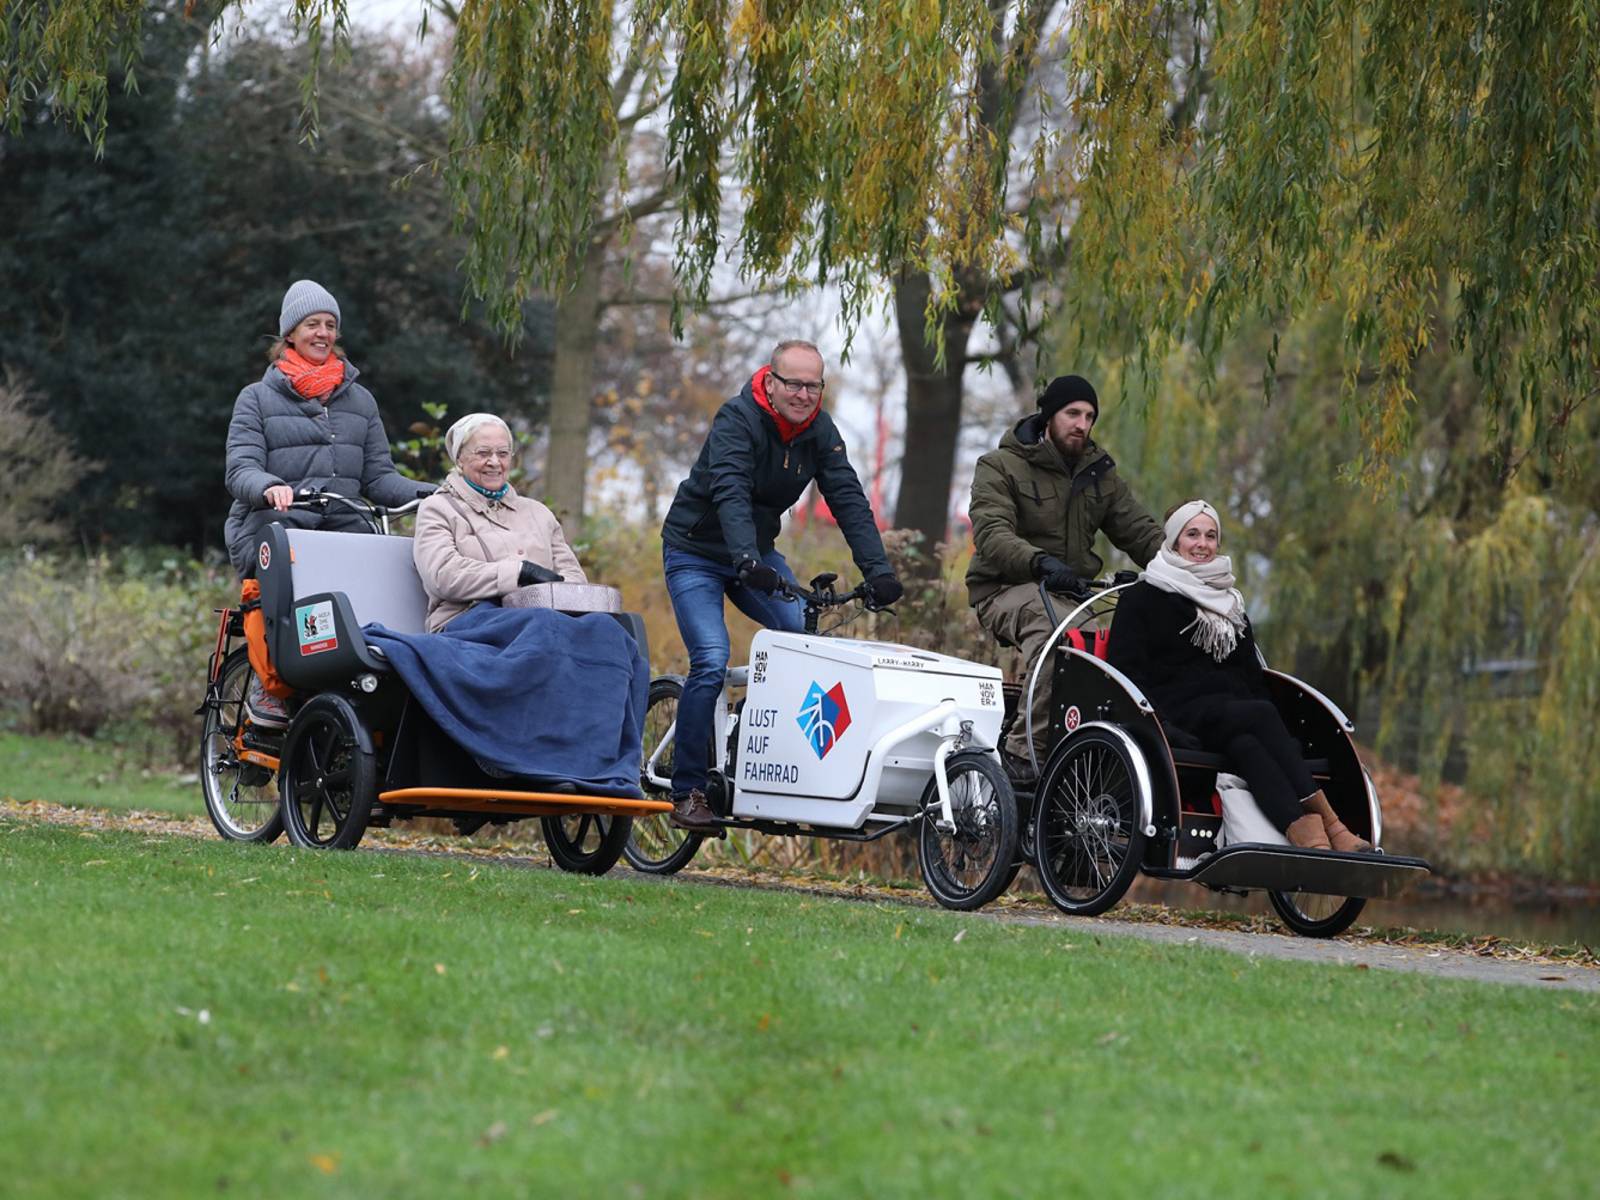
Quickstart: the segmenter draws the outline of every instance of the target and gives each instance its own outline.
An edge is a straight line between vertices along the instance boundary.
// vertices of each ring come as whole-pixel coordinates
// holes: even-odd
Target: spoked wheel
[[[1003,892],[1015,875],[1020,820],[1014,794],[1001,768],[986,754],[971,752],[952,756],[945,764],[955,830],[940,830],[942,813],[936,780],[930,778],[922,798],[922,815],[918,825],[918,860],[926,886],[942,907],[964,911],[979,908]]]
[[[273,771],[268,767],[244,762],[238,757],[246,721],[243,701],[253,676],[246,649],[238,649],[224,660],[215,694],[208,695],[204,711],[199,773],[208,816],[221,836],[229,840],[263,843],[275,841],[283,829]]]
[[[361,748],[362,720],[353,705],[342,696],[324,693],[311,700],[296,715],[287,732],[280,761],[279,790],[285,828],[293,844],[307,849],[346,849],[356,847],[365,831],[376,795],[376,768],[373,755]]]
[[[1268,892],[1269,900],[1281,919],[1295,933],[1302,936],[1323,938],[1335,936],[1345,931],[1354,922],[1364,909],[1366,902],[1365,898],[1351,898],[1302,893]]]
[[[673,763],[671,732],[675,725],[682,686],[678,680],[664,678],[653,681],[650,687],[643,731],[643,761],[642,790],[648,798],[669,798]],[[634,870],[655,874],[673,874],[683,868],[695,855],[704,838],[671,825],[668,813],[634,817],[630,836],[622,853]]]
[[[541,817],[541,825],[547,846],[557,866],[568,872],[595,875],[605,874],[620,858],[629,839],[632,823],[632,818],[589,813]]]
[[[1067,913],[1088,916],[1100,914],[1117,903],[1129,887],[1141,861],[1146,838],[1140,823],[1141,803],[1132,751],[1117,737],[1102,730],[1082,730],[1063,745],[1045,766],[1039,788],[1035,863],[1040,880],[1053,903]]]

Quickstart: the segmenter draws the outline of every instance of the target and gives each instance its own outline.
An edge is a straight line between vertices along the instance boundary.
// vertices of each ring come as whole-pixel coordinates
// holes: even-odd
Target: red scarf
[[[752,378],[752,391],[757,404],[774,419],[779,431],[781,440],[786,446],[812,425],[821,411],[820,397],[817,408],[802,422],[796,425],[778,412],[768,399],[766,392],[767,377],[770,373],[770,366],[761,366]]]
[[[291,346],[286,346],[275,365],[291,384],[296,393],[305,398],[324,401],[343,382],[346,362],[332,353],[320,366],[312,363]]]

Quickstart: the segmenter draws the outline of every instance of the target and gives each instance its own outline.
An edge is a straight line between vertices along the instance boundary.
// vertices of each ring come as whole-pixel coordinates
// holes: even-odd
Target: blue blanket
[[[569,615],[544,609],[508,609],[480,603],[435,634],[401,634],[374,623],[363,628],[364,636],[385,653],[413,696],[444,733],[484,765],[514,776],[572,782],[584,793],[639,798],[642,726],[648,686],[648,666],[630,634],[612,617],[602,614]]]

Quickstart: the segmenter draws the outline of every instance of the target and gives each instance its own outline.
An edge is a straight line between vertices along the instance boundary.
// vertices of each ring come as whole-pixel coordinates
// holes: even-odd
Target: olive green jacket
[[[974,472],[969,510],[975,547],[966,578],[970,603],[975,605],[1005,587],[1033,581],[1032,561],[1041,552],[1060,559],[1084,580],[1095,578],[1104,564],[1093,548],[1099,531],[1143,568],[1156,553],[1163,538],[1162,527],[1140,503],[1117,473],[1113,458],[1091,440],[1072,467],[1043,432],[1043,423],[1037,414],[1024,419],[1004,435],[998,448],[980,457]]]

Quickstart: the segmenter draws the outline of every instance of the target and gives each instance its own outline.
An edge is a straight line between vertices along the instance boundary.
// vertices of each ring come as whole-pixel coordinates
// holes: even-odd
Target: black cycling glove
[[[745,559],[738,567],[738,581],[748,588],[770,594],[778,591],[782,584],[781,576],[775,569],[755,559]]]
[[[904,594],[904,588],[896,576],[892,574],[883,574],[867,580],[869,607],[876,609],[886,608],[902,598]]]
[[[1033,561],[1032,568],[1034,576],[1043,583],[1048,591],[1081,600],[1087,598],[1090,593],[1084,583],[1069,566],[1049,554],[1039,554]]]

